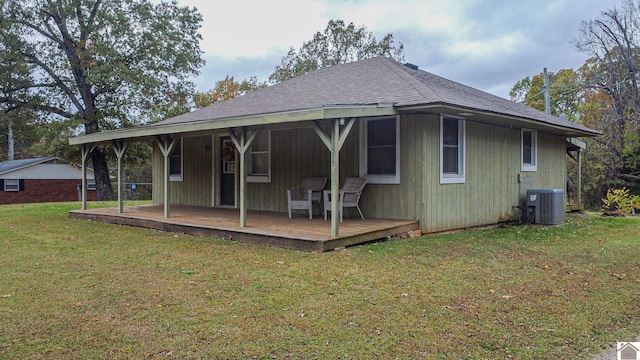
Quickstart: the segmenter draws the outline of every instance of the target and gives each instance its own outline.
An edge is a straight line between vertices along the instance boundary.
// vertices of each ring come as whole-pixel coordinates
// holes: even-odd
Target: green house
[[[328,177],[327,189],[336,193],[346,177],[364,177],[368,181],[359,202],[365,218],[417,220],[419,231],[428,233],[493,224],[517,219],[528,188],[564,188],[567,174],[565,162],[567,151],[577,138],[599,135],[597,131],[446,79],[385,57],[378,57],[326,68],[229,100],[143,127],[104,132],[71,138],[70,143],[82,146],[86,155],[91,146],[114,145],[117,154],[123,153],[128,142],[153,140],[153,202],[164,206],[165,217],[171,217],[170,205],[239,209],[239,226],[246,226],[248,211],[287,213],[287,189],[295,189],[306,177]],[[340,237],[340,225],[336,212],[332,211],[331,222],[325,222],[332,237]]]

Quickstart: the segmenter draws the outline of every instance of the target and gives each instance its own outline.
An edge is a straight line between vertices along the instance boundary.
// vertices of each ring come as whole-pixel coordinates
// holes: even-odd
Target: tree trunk
[[[113,188],[110,180],[109,171],[104,148],[96,147],[91,153],[96,186],[96,201],[106,201],[114,199]],[[100,131],[98,121],[98,111],[95,105],[95,98],[91,92],[89,86],[84,77],[78,76],[78,87],[81,91],[86,108],[83,112],[85,123],[84,125],[86,134],[96,133]]]
[[[112,185],[110,179],[106,158],[103,148],[96,148],[91,153],[96,186],[96,200],[101,201],[114,200]]]

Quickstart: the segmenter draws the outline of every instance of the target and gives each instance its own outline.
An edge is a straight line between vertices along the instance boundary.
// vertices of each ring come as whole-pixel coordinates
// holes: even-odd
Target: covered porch
[[[151,205],[128,206],[121,208],[100,208],[70,211],[70,216],[74,218],[155,229],[165,231],[272,246],[315,252],[323,252],[338,248],[360,244],[391,237],[413,235],[419,231],[419,221],[381,219],[367,219],[363,220],[358,217],[346,218],[340,226],[340,235],[336,237],[331,235],[331,221],[325,221],[322,216],[315,216],[312,220],[303,214],[296,214],[291,220],[286,213],[258,211],[248,211],[247,223],[242,227],[238,221],[240,209],[172,205],[171,217],[164,217],[164,204],[149,204]]]
[[[112,148],[117,158],[118,205],[114,212],[125,215],[122,192],[124,168],[124,156],[130,143],[152,140],[154,149],[154,201],[165,224],[173,224],[175,219],[174,208],[182,206],[203,206],[208,210],[229,207],[236,211],[229,213],[230,222],[235,220],[234,229],[248,228],[249,217],[250,209],[278,212],[278,202],[288,189],[295,189],[301,178],[311,176],[327,176],[331,202],[330,221],[323,222],[320,239],[328,244],[326,238],[343,241],[344,245],[322,245],[311,250],[320,251],[374,240],[403,232],[375,237],[368,236],[365,240],[346,241],[339,218],[339,194],[341,177],[358,175],[360,166],[357,159],[351,159],[358,154],[357,134],[349,136],[358,120],[386,117],[395,119],[399,116],[390,104],[376,104],[353,106],[326,106],[293,112],[245,116],[217,121],[174,123],[96,133],[68,139],[71,145],[80,145],[84,185],[86,181],[87,162],[92,151],[99,147]],[[231,175],[230,201],[223,203],[222,176]],[[179,179],[174,180],[172,160],[179,149]],[[350,161],[340,164],[341,149],[350,138],[350,150],[346,156]],[[252,144],[262,134],[267,148],[254,151]],[[82,188],[82,212],[88,216],[91,212],[87,207],[86,186]],[[264,171],[257,174],[250,171],[252,162],[266,164]],[[227,142],[232,145],[231,166],[225,168]],[[201,144],[183,144],[183,139],[207,139]],[[165,229],[166,225],[155,222],[152,228]],[[108,215],[95,220],[110,222]],[[310,149],[318,144],[322,151]],[[292,134],[297,134],[297,141],[292,141]],[[205,203],[194,203],[194,199],[199,201],[204,199]],[[414,229],[420,229],[417,221]],[[278,132],[279,137],[270,135]],[[250,231],[238,233],[254,233]]]

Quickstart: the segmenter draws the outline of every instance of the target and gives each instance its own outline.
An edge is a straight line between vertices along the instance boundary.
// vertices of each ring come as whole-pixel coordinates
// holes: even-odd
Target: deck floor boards
[[[340,237],[331,238],[331,221],[325,221],[322,214],[314,214],[313,220],[301,212],[294,214],[290,220],[287,213],[247,211],[247,227],[240,227],[239,213],[237,209],[171,205],[169,218],[164,218],[164,209],[162,204],[151,205],[125,206],[122,214],[115,208],[101,208],[71,211],[70,216],[74,218],[150,228],[166,231],[178,232],[215,238],[223,238],[253,243],[311,251],[323,252],[339,247],[354,245],[408,233],[419,229],[419,221],[382,219],[361,219],[356,215],[345,219],[340,225]]]

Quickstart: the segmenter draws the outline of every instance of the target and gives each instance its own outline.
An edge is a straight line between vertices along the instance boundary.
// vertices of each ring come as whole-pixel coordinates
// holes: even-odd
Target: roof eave
[[[213,119],[207,119],[183,123],[154,125],[100,132],[68,138],[70,145],[97,144],[107,144],[114,140],[138,140],[150,139],[161,135],[194,133],[212,131],[231,128],[249,126],[261,126],[267,124],[280,124],[314,120],[343,118],[381,116],[393,115],[397,114],[393,104],[369,104],[365,105],[328,105],[318,108],[272,113]]]
[[[2,175],[17,171],[47,162],[57,158],[58,157],[53,157],[49,156],[51,157],[44,157],[39,161],[31,163],[21,166],[7,170],[0,172],[0,175]]]
[[[552,133],[564,135],[568,137],[595,137],[603,134],[595,130],[584,130],[577,128],[564,126],[535,119],[497,112],[482,110],[442,103],[433,103],[418,105],[402,106],[397,108],[399,112],[410,111],[427,111],[452,115],[462,117],[469,120],[506,126],[544,131],[548,131]]]

